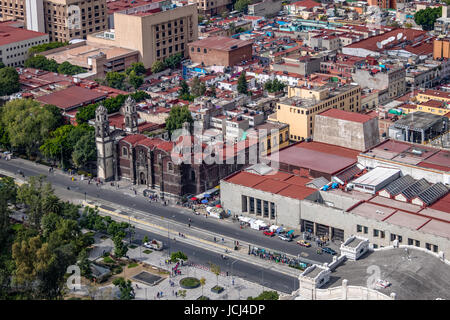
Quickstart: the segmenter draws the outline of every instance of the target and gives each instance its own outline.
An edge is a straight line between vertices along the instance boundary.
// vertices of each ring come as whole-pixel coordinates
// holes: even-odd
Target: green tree
[[[422,26],[423,30],[429,31],[434,29],[434,24],[437,19],[437,18],[441,17],[442,13],[442,7],[433,8],[429,7],[428,8],[421,10],[417,11],[414,16],[414,20],[417,24]]]
[[[17,187],[15,184],[13,179],[9,177],[5,177],[0,179],[0,243],[5,244],[8,236],[10,225],[10,220],[9,216],[11,212],[8,206],[16,203],[17,191]]]
[[[133,71],[134,71],[137,76],[143,75],[146,73],[146,69],[143,63],[141,62],[133,62],[130,67],[126,69],[125,73],[128,75]]]
[[[175,129],[181,129],[184,122],[185,123],[186,122],[193,123],[193,119],[191,114],[187,106],[175,106],[171,108],[169,115],[166,119],[165,124],[166,124],[166,128],[169,132],[170,136]]]
[[[171,261],[176,262],[178,262],[180,260],[187,261],[188,259],[188,257],[183,252],[179,251],[175,252],[174,251],[171,255]]]
[[[131,300],[135,298],[135,293],[133,287],[132,289],[132,284],[130,280],[125,280],[124,278],[120,277],[121,278],[117,278],[112,282],[115,286],[119,287],[120,293],[120,300]]]
[[[206,283],[206,279],[203,277],[201,277],[200,282],[202,289],[202,297],[203,295],[203,290]]]
[[[133,69],[128,76],[128,83],[134,87],[136,91],[144,82],[144,77],[136,74],[136,73]]]
[[[216,86],[214,83],[210,88],[210,93],[212,97],[216,98],[217,93],[216,90]]]
[[[17,99],[7,102],[3,107],[1,113],[1,123],[7,133],[9,141],[12,147],[16,148],[20,151],[25,151],[28,156],[37,153],[40,147],[49,136],[51,131],[55,130],[59,120],[55,118],[52,112],[45,108],[42,108],[39,103],[33,100],[25,99]]]
[[[73,145],[68,143],[67,138],[74,128],[72,125],[63,125],[51,133],[49,139],[48,137],[40,147],[40,150],[45,157],[51,159],[63,161],[67,163],[70,158],[73,149]]]
[[[86,250],[84,249],[83,249],[78,256],[78,266],[80,267],[81,275],[87,278],[89,278],[92,276],[92,272],[90,267],[91,265],[91,263],[89,259],[88,258],[88,254]]]
[[[27,214],[30,222],[38,231],[41,227],[41,220],[44,214],[47,213],[45,210],[47,199],[52,196],[54,196],[53,190],[50,183],[45,183],[45,176],[41,175],[42,176],[33,176],[29,178],[28,182],[22,185],[18,188],[17,195],[17,201],[25,205]]]
[[[19,91],[20,91],[20,87],[19,76],[15,68],[9,67],[5,67],[0,69],[0,96],[9,95],[10,95]]]
[[[125,74],[124,73],[114,72],[108,72],[106,75],[106,79],[105,79],[108,86],[114,88],[122,90],[124,89]]]
[[[47,104],[42,107],[52,113],[54,120],[54,127],[55,129],[63,125],[65,121],[60,108],[54,105]]]
[[[113,237],[114,247],[115,245],[114,251],[114,255],[119,258],[125,256],[128,250],[128,246],[123,242],[124,234],[118,233]]]
[[[144,243],[145,243],[149,242],[149,239],[147,235],[145,237],[144,235],[143,242]]]
[[[259,296],[252,298],[254,297],[248,297],[247,300],[278,300],[279,298],[279,294],[275,291],[263,291]]]
[[[244,70],[240,75],[238,79],[237,90],[239,93],[248,95],[248,87],[246,78],[246,74]]]
[[[248,9],[248,5],[252,4],[250,0],[237,0],[237,2],[235,4],[234,9],[240,12],[242,12],[247,13]]]
[[[34,68],[42,70],[44,70],[52,72],[57,72],[58,70],[58,64],[55,60],[51,59],[51,60],[48,59],[44,56],[40,55],[36,55],[34,56],[29,58],[25,61],[24,66],[27,68]]]
[[[169,57],[164,60],[164,64],[168,67],[172,69],[175,69],[179,64],[182,60],[183,59],[183,55],[180,53],[178,53]]]
[[[69,61],[65,61],[59,65],[57,69],[58,73],[68,75],[73,75],[86,72],[87,71],[83,68],[79,66],[74,65],[68,62]]]
[[[72,157],[73,162],[77,168],[87,168],[89,163],[96,161],[97,157],[97,153],[95,141],[95,135],[93,131],[91,131],[81,137],[75,145],[73,150]]]
[[[152,73],[158,73],[166,69],[166,65],[162,61],[156,60],[152,65],[151,69]]]
[[[219,265],[214,264],[210,263],[210,268],[211,272],[215,274],[216,276],[216,284],[218,287],[218,276],[220,275],[221,271],[221,269]]]
[[[35,46],[34,46],[28,50],[29,54],[31,55],[42,52],[57,48],[69,45],[69,43],[67,42],[49,42],[51,43],[46,43]]]
[[[264,86],[265,90],[266,90],[271,93],[282,91],[285,87],[285,84],[278,80],[279,79],[275,79],[272,81],[270,80],[265,83]]]
[[[204,83],[200,81],[201,80],[197,77],[194,77],[194,78],[191,85],[191,92],[195,97],[202,96],[204,95],[206,91],[206,87]]]

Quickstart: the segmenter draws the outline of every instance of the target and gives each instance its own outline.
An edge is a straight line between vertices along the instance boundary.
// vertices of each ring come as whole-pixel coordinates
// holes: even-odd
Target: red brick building
[[[188,43],[190,59],[195,63],[200,63],[206,66],[216,65],[219,66],[235,66],[243,61],[252,59],[252,41],[246,41],[225,37],[209,37],[189,44]]]

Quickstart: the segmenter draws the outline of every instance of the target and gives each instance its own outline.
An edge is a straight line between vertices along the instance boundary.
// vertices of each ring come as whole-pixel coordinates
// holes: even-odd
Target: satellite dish
[[[403,34],[404,33],[399,33],[397,36],[397,40],[400,40],[402,38]]]
[[[383,45],[379,42],[376,43],[376,44],[379,49],[382,49]]]

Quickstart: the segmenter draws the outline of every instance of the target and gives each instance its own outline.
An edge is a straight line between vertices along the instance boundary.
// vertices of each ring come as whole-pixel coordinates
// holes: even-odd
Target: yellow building
[[[332,108],[348,111],[357,112],[361,111],[361,89],[359,85],[348,85],[340,86],[336,84],[327,84],[327,85],[315,88],[299,87],[288,87],[288,97],[279,101],[275,114],[269,115],[269,120],[271,120],[289,124],[290,140],[297,141],[309,138],[313,135],[314,129],[314,117],[315,115]]]
[[[436,100],[446,102],[450,102],[450,93],[448,92],[441,91],[437,90],[433,90],[429,89],[424,91],[419,91],[416,97],[416,100],[420,103],[426,102],[430,100]]]
[[[180,52],[185,58],[188,54],[187,43],[197,40],[198,36],[198,17],[196,4],[191,4],[180,7],[172,8],[160,8],[149,10],[140,10],[137,8],[130,14],[114,12],[114,23],[115,29],[87,36],[89,41],[106,44],[139,51],[139,60],[143,63],[146,68],[150,68],[156,60],[163,61],[163,60]]]
[[[276,151],[280,150],[288,146],[290,141],[289,137],[289,125],[284,123],[268,121],[263,124],[256,126],[255,129],[258,133],[259,139],[259,143],[261,156],[264,156]]]

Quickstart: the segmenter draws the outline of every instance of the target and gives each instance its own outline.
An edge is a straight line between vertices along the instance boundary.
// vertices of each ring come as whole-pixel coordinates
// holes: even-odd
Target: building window
[[[373,229],[373,235],[374,237],[378,237],[379,233],[379,230],[375,229]]]
[[[263,205],[264,207],[264,217],[267,218],[269,217],[269,205],[267,201],[264,201]]]
[[[420,241],[416,240],[415,241],[415,246],[420,247]]]
[[[362,232],[362,226],[361,225],[357,225],[357,232]]]
[[[126,147],[123,147],[122,152],[123,156],[127,157],[128,155],[128,151]]]
[[[262,211],[261,205],[261,201],[260,199],[256,199],[257,204],[256,208],[257,206],[257,214],[260,215],[261,215]]]
[[[410,238],[408,238],[408,245],[413,245],[414,244],[414,240]]]
[[[254,198],[252,197],[250,197],[250,202],[249,200],[250,204],[250,208],[249,212],[252,213],[256,212],[255,211],[254,204]]]
[[[271,219],[275,219],[275,203],[271,202],[270,205],[271,205],[270,212],[270,217]]]
[[[173,171],[173,163],[172,162],[168,162],[167,167],[168,171]]]
[[[380,238],[385,238],[385,232],[384,231],[380,231]]]
[[[368,232],[368,227],[365,227],[364,225],[364,234],[367,234]]]

